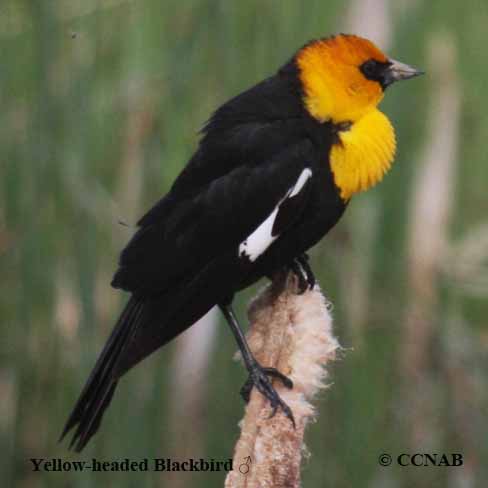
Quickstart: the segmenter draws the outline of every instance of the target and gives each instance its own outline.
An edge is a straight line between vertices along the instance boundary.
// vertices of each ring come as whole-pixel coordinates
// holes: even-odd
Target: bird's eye
[[[365,77],[369,79],[373,79],[376,78],[378,68],[378,64],[374,59],[370,59],[362,64],[360,67],[360,69],[365,76]]]

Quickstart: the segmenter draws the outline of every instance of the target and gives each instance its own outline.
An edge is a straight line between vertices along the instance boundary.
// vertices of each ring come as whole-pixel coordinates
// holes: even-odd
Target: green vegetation
[[[237,392],[245,379],[244,369],[231,361],[236,346],[225,324],[219,325],[198,408],[175,410],[172,378],[177,345],[170,345],[124,378],[100,432],[80,458],[56,443],[64,422],[126,298],[108,286],[119,252],[131,233],[130,225],[166,191],[196,146],[198,130],[218,104],[271,73],[308,39],[350,29],[351,2],[320,1],[128,0],[71,1],[65,0],[3,0],[0,6],[0,325],[0,416],[2,485],[25,487],[157,486],[205,487],[224,486],[222,473],[33,473],[30,458],[96,459],[106,460],[185,456],[221,459],[231,458],[243,407]],[[303,487],[404,487],[484,486],[488,477],[488,328],[488,251],[487,200],[488,68],[486,61],[488,4],[473,0],[436,2],[397,2],[385,18],[391,22],[387,50],[393,57],[425,68],[428,76],[390,90],[382,107],[397,128],[398,156],[392,171],[380,186],[353,201],[344,220],[311,254],[322,287],[334,305],[335,329],[346,351],[332,372],[333,386],[321,397],[319,421],[308,432],[309,461],[303,466]],[[417,453],[463,453],[463,468],[378,466],[379,454]],[[238,306],[241,317],[253,291],[242,292]],[[182,438],[179,426],[194,426],[194,435]],[[375,17],[386,2],[375,1],[378,10],[369,14]],[[421,188],[429,177],[428,192]]]

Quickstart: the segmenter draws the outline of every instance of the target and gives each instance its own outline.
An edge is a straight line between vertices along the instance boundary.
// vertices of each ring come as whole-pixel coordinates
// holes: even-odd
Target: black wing
[[[312,143],[306,139],[283,150],[264,163],[238,167],[200,188],[196,194],[177,199],[171,192],[166,198],[166,212],[160,212],[160,219],[153,218],[137,232],[121,255],[120,267],[114,278],[113,285],[141,295],[151,295],[163,292],[173,283],[189,279],[208,263],[232,249],[238,253],[239,246],[275,211],[275,236],[295,219],[303,207],[303,199],[291,198],[295,187],[305,169],[314,167],[316,155]],[[299,195],[307,194],[300,190]]]

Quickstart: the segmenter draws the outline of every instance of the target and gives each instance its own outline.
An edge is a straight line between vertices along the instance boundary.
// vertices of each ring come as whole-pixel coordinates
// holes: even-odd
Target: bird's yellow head
[[[338,35],[327,39],[312,42],[303,48],[297,55],[297,62],[304,92],[306,105],[310,113],[316,118],[323,121],[330,120],[336,123],[353,122],[359,119],[366,113],[376,107],[383,97],[383,89],[380,83],[365,76],[361,67],[367,67],[369,62],[373,63],[384,64],[388,62],[387,58],[372,42],[353,35]]]
[[[383,98],[385,89],[395,81],[411,78],[422,73],[416,69],[388,58],[370,41],[354,35],[340,35],[309,43],[297,53],[296,58],[303,95],[303,102],[309,113],[320,122],[331,122],[337,129],[337,143],[333,145],[330,156],[330,162],[336,184],[340,189],[342,198],[347,200],[356,192],[365,190],[380,181],[390,167],[394,157],[396,144],[394,131],[389,119],[376,108]]]

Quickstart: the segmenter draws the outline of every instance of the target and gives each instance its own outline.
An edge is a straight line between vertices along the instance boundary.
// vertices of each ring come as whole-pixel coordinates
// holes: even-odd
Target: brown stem
[[[225,488],[252,488],[285,487],[292,488],[300,486],[300,464],[305,447],[303,438],[306,425],[317,415],[310,401],[320,389],[325,387],[324,382],[327,373],[323,366],[335,358],[339,345],[332,333],[332,321],[327,302],[318,287],[301,295],[296,294],[297,286],[294,275],[280,276],[269,286],[265,288],[251,304],[249,314],[251,325],[247,340],[260,365],[274,367],[291,378],[294,384],[293,390],[288,390],[278,381],[274,381],[274,387],[281,397],[292,409],[296,423],[296,429],[280,410],[272,419],[270,405],[261,394],[253,389],[241,426],[241,434],[235,448],[233,468],[225,480]]]

